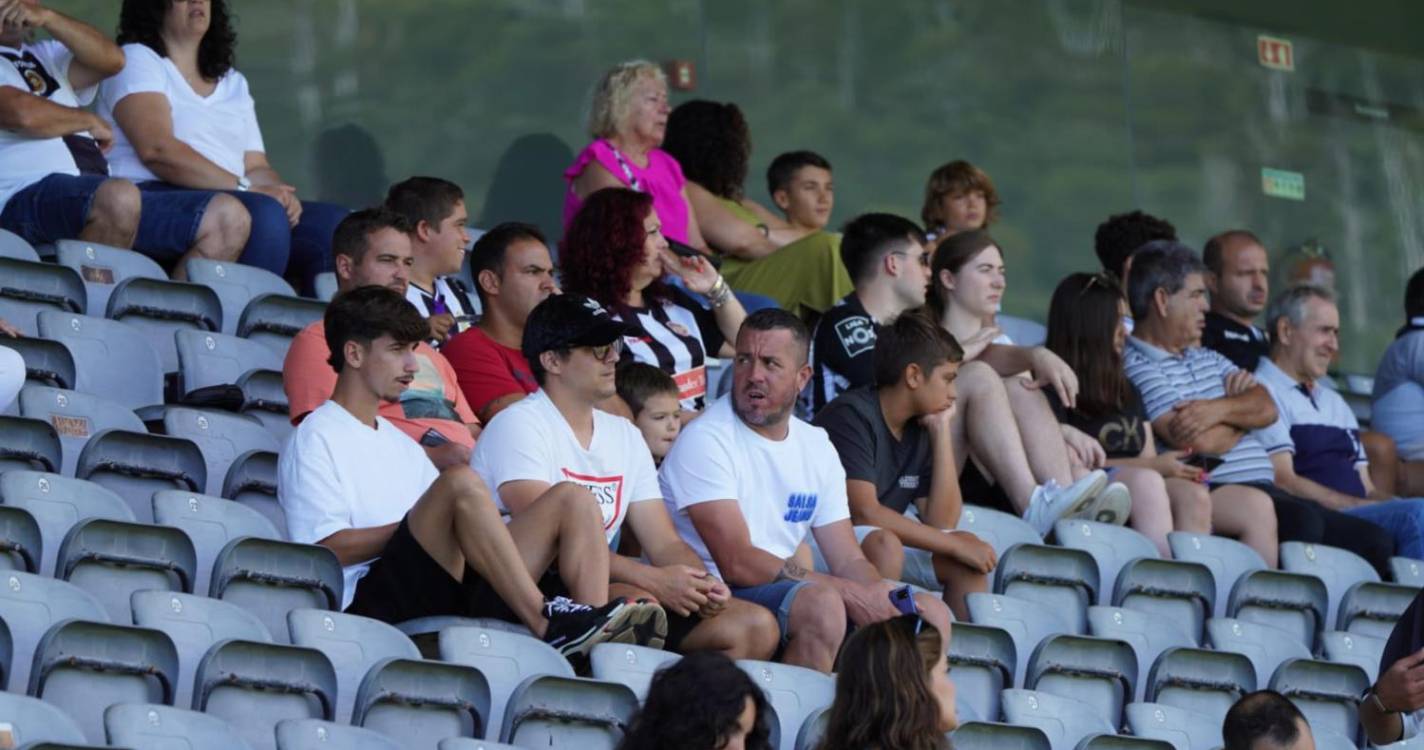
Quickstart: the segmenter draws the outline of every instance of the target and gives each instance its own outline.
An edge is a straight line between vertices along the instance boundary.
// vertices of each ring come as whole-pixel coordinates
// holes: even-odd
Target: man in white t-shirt
[[[516,619],[566,655],[582,653],[599,641],[646,642],[648,626],[662,611],[655,606],[608,599],[608,554],[599,513],[586,499],[570,494],[545,497],[505,525],[484,484],[467,465],[438,472],[419,445],[377,413],[382,402],[397,401],[418,370],[414,349],[427,332],[425,322],[399,292],[371,285],[346,292],[331,302],[324,317],[324,333],[338,378],[330,400],[310,413],[294,431],[278,459],[278,494],[293,541],[323,545],[334,552],[345,570],[343,610],[391,622],[438,615]],[[546,601],[534,581],[557,559],[565,562],[564,577],[571,595]]]
[[[890,597],[901,584],[883,581],[874,565],[864,557],[852,530],[843,468],[826,432],[791,416],[798,394],[812,376],[807,360],[809,335],[799,318],[781,309],[764,309],[748,316],[736,338],[733,393],[715,403],[685,429],[662,464],[660,478],[664,496],[674,512],[676,528],[713,574],[728,582],[735,597],[757,603],[776,613],[784,646],[783,661],[830,672],[848,623],[863,625],[897,616],[901,611]],[[915,607],[924,619],[947,633],[951,622],[944,602],[920,593],[899,602],[901,608]],[[814,535],[832,574],[815,573],[795,562],[794,555],[809,533]]]
[[[596,301],[577,295],[553,295],[534,308],[524,327],[522,350],[541,389],[502,411],[484,430],[471,462],[487,486],[495,490],[498,504],[518,517],[545,496],[571,493],[600,509],[607,542],[616,546],[624,528],[635,536],[647,562],[612,551],[609,569],[614,593],[637,599],[652,598],[662,605],[668,616],[666,648],[681,651],[718,650],[732,658],[770,659],[780,640],[775,620],[766,609],[732,598],[726,584],[708,572],[699,556],[677,535],[662,498],[652,457],[638,429],[630,421],[595,408],[616,393],[615,371],[629,326],[612,318]],[[579,561],[560,561],[559,576]]]
[[[457,185],[441,178],[416,176],[390,186],[385,201],[386,208],[404,216],[411,226],[411,240],[414,262],[410,269],[407,298],[427,319],[430,326],[430,339],[435,346],[441,346],[456,334],[466,331],[473,325],[476,311],[464,284],[456,275],[463,263],[466,249],[470,243],[467,231],[468,216],[462,189]]]

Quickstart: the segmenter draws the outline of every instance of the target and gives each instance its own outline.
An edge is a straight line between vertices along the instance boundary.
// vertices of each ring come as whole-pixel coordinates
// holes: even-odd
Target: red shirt
[[[526,395],[534,393],[538,388],[527,361],[519,349],[506,346],[493,340],[477,326],[453,337],[441,350],[456,374],[460,388],[476,415],[497,399],[511,394]]]

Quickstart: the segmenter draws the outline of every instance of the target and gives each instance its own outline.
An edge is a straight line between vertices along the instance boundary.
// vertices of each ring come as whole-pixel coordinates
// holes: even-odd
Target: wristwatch
[[[1362,702],[1370,702],[1377,710],[1383,714],[1396,714],[1401,712],[1387,709],[1377,694],[1372,685],[1366,692],[1362,699]]]
[[[248,191],[251,186],[250,180],[244,176],[238,176],[237,181],[237,191]]]

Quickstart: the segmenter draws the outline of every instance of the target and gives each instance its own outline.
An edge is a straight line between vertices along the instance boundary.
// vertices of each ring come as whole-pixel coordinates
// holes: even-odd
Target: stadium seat
[[[516,746],[492,741],[458,737],[452,737],[441,740],[438,744],[437,750],[519,750]]]
[[[126,324],[98,317],[55,311],[43,311],[37,317],[40,335],[63,344],[71,354],[75,365],[75,380],[72,385],[73,390],[100,396],[129,409],[138,409],[164,403],[164,375],[156,352],[145,335]]]
[[[1124,706],[1135,698],[1138,675],[1138,666],[1135,652],[1126,642],[1111,639],[1063,634],[1048,637],[1038,645],[1030,657],[1025,687],[1041,693],[1048,693],[1077,700],[1092,706],[1097,714],[1107,717],[1114,729],[1122,724]]]
[[[1005,630],[995,626],[956,622],[952,627],[948,653],[951,680],[955,686],[956,704],[987,720],[996,720],[1000,715],[1000,695],[1002,690],[1014,687],[1017,658],[1013,637]]]
[[[167,281],[168,275],[156,262],[143,254],[134,251],[81,240],[60,240],[55,243],[55,260],[59,265],[74,269],[83,280],[87,298],[87,309],[96,313],[106,310],[108,301],[116,285],[126,279],[137,277]]]
[[[53,426],[45,420],[16,416],[0,416],[0,475],[12,470],[33,470],[45,472],[59,472],[63,465],[62,447],[58,434]]]
[[[1316,750],[1357,750],[1358,746],[1354,740],[1342,734],[1323,728],[1312,728],[1312,737]]]
[[[525,679],[511,694],[507,702],[500,740],[509,744],[527,747],[574,747],[591,750],[616,750],[625,729],[638,711],[638,702],[631,689],[622,684],[583,678],[548,675],[536,675]],[[783,750],[794,750],[794,733],[789,745],[783,740]],[[799,721],[793,729],[799,730]]]
[[[0,229],[0,258],[9,258],[36,262],[40,262],[40,257],[33,247],[21,236],[7,230]]]
[[[796,739],[795,750],[818,750],[828,726],[830,707],[825,707],[809,715],[801,726]]]
[[[275,452],[259,450],[244,453],[234,460],[224,480],[222,496],[252,509],[268,518],[285,540],[288,536],[285,514],[277,500],[277,486],[276,471],[278,456]]]
[[[565,658],[554,648],[532,637],[492,629],[469,626],[455,626],[440,631],[438,638],[439,657],[443,661],[475,667],[488,679],[491,697],[489,721],[483,736],[490,738],[503,736],[506,706],[512,693],[528,676],[544,674],[573,678],[574,671]]]
[[[22,508],[0,505],[0,572],[12,570],[29,573],[38,573],[43,549],[40,527],[33,516]],[[0,675],[0,686],[3,686],[3,675]]]
[[[202,748],[206,750],[252,750],[251,746],[237,735],[232,725],[220,718],[179,707],[150,703],[130,703],[110,706],[104,713],[103,720],[109,743],[113,745],[135,748]]]
[[[1311,727],[1337,732],[1353,739],[1359,735],[1358,701],[1371,683],[1365,671],[1356,665],[1342,664],[1302,658],[1288,660],[1279,666],[1270,681],[1269,687],[1290,699],[1305,715]]]
[[[1396,623],[1418,594],[1418,588],[1400,584],[1376,582],[1360,582],[1350,587],[1344,594],[1339,604],[1336,627],[1341,630],[1382,638],[1388,638]]]
[[[1311,544],[1300,542],[1285,542],[1280,545],[1280,566],[1283,571],[1315,576],[1324,581],[1329,598],[1324,627],[1328,629],[1337,626],[1340,601],[1349,588],[1359,582],[1376,582],[1380,580],[1378,573],[1362,558],[1347,550],[1320,544]]]
[[[179,381],[181,393],[185,396],[202,388],[226,385],[237,385],[244,375],[254,370],[268,370],[280,372],[282,368],[282,357],[271,349],[249,340],[212,332],[187,330],[174,333],[180,368]]]
[[[36,315],[43,310],[56,310],[68,312],[83,313],[87,310],[87,295],[82,278],[72,269],[54,264],[0,257],[0,316],[26,336],[34,336],[38,333]]]
[[[1148,670],[1162,652],[1171,647],[1196,647],[1199,642],[1191,638],[1183,623],[1170,620],[1158,614],[1114,607],[1093,606],[1089,608],[1089,633],[1095,637],[1116,639],[1128,643],[1136,655],[1138,671],[1135,681],[1136,693],[1133,699],[1139,701],[1144,699]]]
[[[1253,571],[1267,569],[1265,562],[1255,550],[1240,542],[1224,537],[1186,532],[1170,532],[1167,539],[1174,560],[1201,563],[1211,571],[1216,589],[1215,603],[1212,616],[1218,617],[1227,616],[1227,609],[1233,586],[1241,576]]]
[[[325,311],[326,302],[284,295],[264,294],[250,301],[243,311],[236,330],[237,335],[265,345],[284,356],[293,338],[308,325],[322,319]]]
[[[1325,628],[1328,594],[1324,583],[1319,577],[1268,570],[1256,570],[1243,575],[1233,587],[1227,609],[1227,616],[1273,626],[1292,633],[1309,649],[1313,649],[1317,635]]]
[[[1125,565],[1118,575],[1113,596],[1114,606],[1158,614],[1189,627],[1192,638],[1200,642],[1205,622],[1214,610],[1215,584],[1210,570],[1203,564],[1184,561],[1140,558]]]
[[[190,283],[144,278],[130,278],[118,284],[110,298],[104,317],[125,322],[138,329],[146,336],[157,353],[164,373],[177,373],[178,365],[174,333],[179,330],[195,330],[215,332],[221,330],[222,316],[220,303],[215,292],[204,286]]]
[[[243,375],[236,384],[242,393],[243,401],[241,413],[260,422],[277,440],[282,445],[294,429],[289,416],[290,410],[282,379],[282,373],[278,370],[253,370]]]
[[[146,432],[143,422],[131,409],[98,396],[69,390],[30,385],[23,388],[19,399],[21,416],[47,421],[56,429],[62,448],[63,465],[60,472],[68,476],[74,476],[84,448],[92,437],[105,430],[122,430],[137,433]]]
[[[292,645],[317,649],[329,658],[336,672],[338,702],[335,715],[337,721],[349,724],[356,699],[356,690],[371,667],[381,660],[394,658],[419,659],[421,655],[408,637],[390,625],[376,620],[346,613],[314,609],[293,609],[286,614]]]
[[[674,663],[680,658],[678,654],[668,651],[629,644],[599,643],[591,649],[589,657],[593,677],[600,680],[618,682],[628,686],[641,702],[646,697],[652,677],[659,670]]]
[[[1244,654],[1253,663],[1257,686],[1268,684],[1277,667],[1288,659],[1310,658],[1311,652],[1290,633],[1270,626],[1231,618],[1213,618],[1207,622],[1207,646],[1216,650]]]
[[[315,277],[314,282],[316,298],[321,301],[325,302],[329,302],[336,296],[338,289],[338,284],[335,272],[328,271],[319,274]]]
[[[276,750],[330,750],[337,747],[346,750],[402,750],[402,745],[376,732],[358,727],[314,719],[289,719],[278,723],[276,727]]]
[[[193,442],[182,438],[109,428],[97,433],[84,445],[75,468],[75,476],[107,487],[123,498],[133,512],[136,520],[145,523],[152,523],[152,494],[157,491],[171,489],[196,492],[206,485],[206,469],[201,452]]]
[[[755,660],[740,660],[736,663],[763,690],[779,721],[772,744],[786,750],[794,750],[795,739],[803,722],[818,709],[831,705],[835,694],[835,680],[829,676],[813,670],[795,666]]]
[[[217,292],[221,305],[224,323],[222,333],[232,335],[236,331],[239,318],[249,302],[260,295],[271,294],[295,296],[295,291],[283,278],[265,269],[237,263],[230,263],[201,258],[193,258],[184,263],[188,278],[191,282],[205,285]]]
[[[1090,554],[1082,550],[1039,544],[1021,544],[1013,547],[1000,558],[996,567],[994,589],[997,593],[1038,602],[1062,614],[1068,621],[1068,631],[1075,634],[1086,632],[1086,615],[1088,607],[1096,602],[1101,583],[1096,562]]]
[[[1337,663],[1352,664],[1363,669],[1373,685],[1377,680],[1380,664],[1387,639],[1340,631],[1329,631],[1321,634],[1321,654],[1326,660]]]
[[[172,642],[162,632],[132,626],[80,620],[69,620],[53,626],[41,639],[36,648],[27,693],[56,705],[74,718],[90,742],[101,744],[105,741],[104,712],[109,706],[122,703],[155,703],[171,705],[178,672],[178,657]]]
[[[1084,737],[1099,733],[1113,733],[1115,729],[1108,717],[1100,714],[1095,706],[1074,699],[1040,691],[1020,689],[1003,690],[1002,703],[1005,717],[1010,723],[1034,727],[1040,730],[1048,737],[1052,750],[1073,750]]]
[[[1049,739],[1043,730],[1030,726],[984,721],[974,721],[961,724],[950,736],[955,750],[1053,750]]]
[[[468,666],[421,659],[389,658],[374,664],[356,689],[355,705],[351,723],[378,732],[405,747],[430,748],[446,737],[484,737],[488,725],[491,699],[488,681],[479,670]]]
[[[961,530],[969,531],[993,547],[998,557],[1002,558],[1009,548],[1017,544],[1043,544],[1042,536],[1030,525],[1017,516],[988,508],[966,504],[963,508],[957,528]]]
[[[331,720],[337,687],[334,670],[325,656],[315,649],[239,640],[228,640],[215,645],[203,658],[196,670],[193,709],[224,719],[255,750],[276,750],[275,726],[287,719],[312,719]]]
[[[1077,750],[1173,750],[1171,743],[1165,741],[1125,735],[1111,734],[1105,734],[1090,735],[1079,743]]]
[[[1214,717],[1218,724],[1229,708],[1241,697],[1257,688],[1254,665],[1247,656],[1236,653],[1190,648],[1172,648],[1163,652],[1150,669],[1146,694],[1147,701],[1165,704]]]
[[[167,409],[163,417],[164,432],[168,435],[190,440],[200,449],[206,465],[206,494],[221,495],[226,476],[232,464],[238,457],[255,450],[278,452],[282,446],[257,420],[240,415],[210,410],[174,406]]]
[[[1097,600],[1090,604],[1111,605],[1114,593],[1114,584],[1118,579],[1119,571],[1129,563],[1139,558],[1156,559],[1160,557],[1154,544],[1144,536],[1130,528],[1080,519],[1066,519],[1055,522],[1054,533],[1058,545],[1087,551],[1098,565],[1100,585]]]
[[[37,573],[53,577],[60,548],[70,530],[79,522],[87,519],[98,518],[120,521],[133,521],[133,514],[122,498],[100,485],[48,473],[28,471],[12,471],[0,477],[0,503],[22,509],[31,514],[40,529],[42,552]]]
[[[1208,716],[1166,704],[1140,702],[1129,705],[1126,710],[1129,729],[1136,736],[1169,742],[1175,750],[1213,750],[1222,746],[1221,717]]]
[[[1012,683],[1005,686],[1022,686],[1025,682],[1029,658],[1038,644],[1048,637],[1056,634],[1075,632],[1062,612],[1035,601],[1020,599],[1016,597],[977,592],[968,594],[966,601],[972,623],[1000,628],[1006,631],[1014,641],[1015,665]]]
[[[20,354],[26,369],[26,384],[68,389],[74,388],[78,381],[78,370],[73,352],[61,342],[35,335],[4,340],[4,346]],[[15,413],[13,404],[9,413]]]
[[[174,706],[191,708],[196,670],[202,658],[214,644],[231,639],[259,642],[271,642],[270,633],[256,616],[238,606],[207,597],[166,591],[134,591],[130,598],[133,624],[161,631],[171,639],[178,653],[179,673],[175,689]]]
[[[183,532],[173,527],[91,518],[77,523],[63,539],[56,562],[55,576],[87,590],[103,604],[113,622],[127,623],[132,620],[130,594],[141,589],[191,593],[196,570],[196,558],[192,543]]]
[[[287,619],[288,611],[305,608],[339,610],[343,596],[343,572],[335,555],[326,547],[247,537],[231,540],[215,558],[209,595],[248,609],[262,621],[277,642],[288,643],[291,639]]]
[[[438,640],[440,632],[449,627],[465,626],[507,632],[530,637],[535,637],[530,629],[521,623],[507,621],[495,618],[474,618],[443,615],[437,616],[423,617],[396,623],[395,627],[408,636],[421,652],[423,658],[436,659],[440,658]]]
[[[75,744],[83,744],[85,740],[84,732],[72,717],[53,704],[15,692],[0,692],[0,720],[9,726],[11,747],[28,748],[44,742]]]
[[[1397,556],[1391,558],[1389,562],[1391,578],[1394,582],[1419,588],[1424,587],[1424,560]]]
[[[213,563],[218,554],[230,540],[242,537],[253,537],[281,540],[281,536],[266,517],[251,509],[229,500],[202,494],[166,490],[153,493],[153,512],[156,523],[179,528],[192,540],[197,558],[196,576],[194,580],[193,593],[207,595],[211,580]]]
[[[1015,345],[1027,347],[1034,347],[1043,345],[1046,340],[1047,330],[1043,324],[1033,320],[1009,315],[1000,314],[995,317],[995,324],[1003,333],[1011,338]]]

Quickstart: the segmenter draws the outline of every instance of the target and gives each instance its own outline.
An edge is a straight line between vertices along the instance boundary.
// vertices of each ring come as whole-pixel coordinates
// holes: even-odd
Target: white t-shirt
[[[124,70],[100,84],[97,114],[112,125],[115,144],[108,156],[112,175],[138,181],[159,180],[139,159],[134,148],[114,119],[114,107],[126,96],[137,93],[161,93],[169,101],[174,136],[225,170],[240,176],[245,174],[245,152],[266,152],[255,112],[255,105],[244,76],[234,69],[224,74],[211,95],[202,98],[195,92],[172,62],[139,42],[122,45],[127,60]]]
[[[74,56],[65,46],[53,39],[15,48],[0,46],[0,86],[13,87],[46,99],[54,104],[75,108],[93,98],[93,86],[76,95],[69,81],[69,68]],[[30,138],[8,130],[0,129],[0,210],[13,194],[51,174],[79,175],[79,170],[69,149],[61,138]],[[76,134],[91,138],[87,131]]]
[[[653,460],[640,432],[629,420],[595,409],[593,438],[585,451],[567,421],[542,389],[498,413],[482,432],[470,460],[473,468],[491,489],[501,510],[508,510],[499,496],[499,488],[510,481],[533,480],[555,484],[568,481],[588,488],[598,502],[603,515],[606,538],[611,543],[617,533],[631,503],[661,499]]]
[[[745,516],[752,545],[782,559],[793,555],[810,530],[850,518],[845,475],[838,455],[824,430],[792,417],[787,438],[774,442],[754,432],[736,416],[729,395],[717,401],[683,431],[662,464],[659,476],[663,493],[680,536],[697,552],[710,572],[720,577],[720,572],[690,518],[688,507],[704,502],[735,499]]]
[[[422,447],[385,419],[377,416],[375,429],[360,422],[340,404],[329,400],[306,416],[288,439],[280,455],[278,467],[278,500],[286,515],[289,536],[295,542],[312,544],[345,529],[374,527],[399,522],[439,476]],[[343,610],[351,604],[360,578],[369,570],[372,560],[344,567]]]

